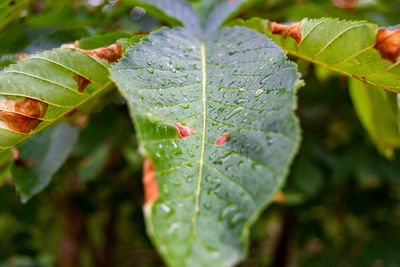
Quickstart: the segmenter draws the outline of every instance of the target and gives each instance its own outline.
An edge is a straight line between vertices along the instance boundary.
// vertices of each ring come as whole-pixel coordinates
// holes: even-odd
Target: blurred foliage
[[[252,230],[252,240],[247,260],[240,266],[400,266],[400,158],[398,154],[390,161],[380,156],[358,119],[350,99],[347,80],[305,62],[298,61],[306,86],[299,90],[299,115],[303,131],[303,143],[285,187],[274,205],[265,211]],[[71,243],[79,245],[78,258],[70,261],[78,266],[163,266],[162,261],[147,238],[142,216],[143,192],[141,182],[141,159],[123,98],[114,93],[108,96],[109,104],[96,110],[92,116],[81,115],[74,118],[74,123],[81,128],[78,140],[67,163],[58,171],[49,188],[26,204],[22,204],[13,184],[7,178],[0,188],[0,266],[39,267],[55,266],[66,257],[64,247]],[[0,33],[0,68],[14,61],[12,54],[40,51],[78,40],[87,47],[95,47],[97,38],[82,38],[106,33],[111,40],[138,31],[147,32],[161,25],[158,21],[144,14],[142,10],[110,0],[68,1],[35,0],[19,11]],[[358,8],[342,9],[334,5],[337,1],[256,0],[255,8],[245,10],[239,17],[246,18],[254,16],[282,22],[299,20],[303,18],[337,17],[344,19],[363,19],[383,25],[400,24],[400,2],[396,0],[374,1],[361,1]],[[11,155],[0,157],[0,184],[9,170],[3,170]]]

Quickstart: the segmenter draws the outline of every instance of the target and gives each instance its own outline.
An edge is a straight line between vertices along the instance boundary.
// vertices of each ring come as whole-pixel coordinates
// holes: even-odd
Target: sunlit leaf
[[[400,30],[396,30],[396,27],[387,28],[386,32],[382,29],[379,33],[377,25],[361,21],[341,21],[337,19],[304,19],[296,24],[286,25],[271,24],[266,20],[255,18],[247,21],[239,20],[231,24],[249,27],[271,38],[280,46],[291,55],[307,60],[339,73],[359,80],[371,85],[384,89],[396,92],[400,92],[400,61],[398,58],[400,52],[400,48],[396,48],[396,43],[400,38]],[[394,48],[390,50],[392,44]]]
[[[44,128],[95,97],[103,94],[113,88],[113,84],[109,78],[108,63],[96,57],[79,50],[71,48],[61,48],[32,55],[15,64],[8,67],[0,72],[0,151],[11,148],[24,139]]]

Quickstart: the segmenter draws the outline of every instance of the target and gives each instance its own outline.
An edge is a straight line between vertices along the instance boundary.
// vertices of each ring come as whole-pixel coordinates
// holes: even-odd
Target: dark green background
[[[389,161],[379,155],[358,120],[349,97],[346,79],[333,74],[324,79],[318,75],[314,66],[302,61],[297,63],[307,85],[299,90],[299,114],[303,132],[303,142],[284,190],[287,203],[271,205],[252,229],[252,240],[247,260],[240,266],[400,266],[400,167],[399,154],[394,161]],[[21,204],[14,186],[8,182],[0,188],[0,266],[54,266],[59,262],[65,262],[61,248],[73,243],[78,252],[80,266],[159,266],[163,263],[146,236],[142,213],[143,193],[141,182],[141,159],[137,151],[134,133],[124,102],[117,93],[110,95],[111,102],[94,112],[83,131],[71,157],[54,178],[49,188],[25,205]],[[132,7],[104,2],[97,7],[89,6],[86,1],[36,1],[29,4],[0,34],[0,58],[12,53],[41,51],[88,36],[113,31],[150,31],[163,23],[145,15],[131,11]],[[260,1],[254,9],[244,11],[239,15],[245,19],[254,16],[282,22],[299,20],[303,18],[338,17],[344,19],[368,20],[383,26],[400,24],[400,1],[360,1],[361,5],[358,9],[345,10],[335,7],[331,1]]]

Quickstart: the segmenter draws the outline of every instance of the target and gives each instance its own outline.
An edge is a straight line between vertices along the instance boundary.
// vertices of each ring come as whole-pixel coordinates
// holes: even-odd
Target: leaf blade
[[[17,147],[20,153],[19,164],[14,164],[11,169],[12,179],[20,191],[22,202],[26,203],[28,200],[41,191],[49,184],[52,177],[58,170],[66,160],[71,152],[73,147],[78,139],[79,131],[76,127],[63,123],[58,125],[31,138]]]
[[[381,154],[389,158],[393,158],[394,154],[393,150],[400,147],[400,125],[398,99],[398,95],[391,92],[386,92],[374,87],[353,79],[349,81],[349,86],[350,94],[353,104],[362,124],[369,134],[372,140]]]
[[[150,234],[166,261],[173,266],[230,266],[244,257],[248,228],[268,202],[270,198],[282,184],[289,164],[299,144],[299,130],[293,111],[295,103],[296,66],[287,61],[282,51],[264,37],[244,28],[224,29],[203,42],[180,27],[171,30],[165,29],[154,33],[137,45],[128,50],[123,60],[112,68],[112,77],[128,101],[142,150],[154,163],[160,197],[154,202],[145,204],[146,220]],[[180,139],[174,123],[190,126],[195,133]],[[229,139],[219,146],[215,144],[216,140],[231,131]],[[233,42],[238,43],[238,49],[227,45]],[[256,40],[250,43],[242,40]]]
[[[113,88],[113,84],[109,77],[109,64],[101,60],[76,49],[68,48],[59,48],[29,56],[21,61],[4,69],[0,73],[0,152],[11,148],[24,139],[34,134],[58,120],[70,112]]]
[[[374,48],[378,31],[377,25],[361,21],[340,21],[337,19],[304,19],[301,23],[301,42],[298,43],[289,36],[285,38],[278,34],[272,34],[268,21],[256,18],[246,21],[239,20],[230,24],[245,26],[253,29],[271,38],[288,53],[296,57],[301,58],[347,76],[357,79],[373,86],[398,93],[400,90],[400,61],[393,63],[383,58],[377,49]]]

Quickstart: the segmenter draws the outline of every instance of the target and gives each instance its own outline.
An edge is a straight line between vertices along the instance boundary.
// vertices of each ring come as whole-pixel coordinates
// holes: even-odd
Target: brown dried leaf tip
[[[397,59],[400,55],[400,29],[392,30],[387,30],[384,28],[380,28],[376,36],[376,43],[374,47],[374,48],[378,50],[381,55],[382,58],[391,61],[392,63],[396,63]]]
[[[222,136],[217,139],[216,140],[215,144],[218,146],[220,146],[225,143],[228,139],[232,132],[231,131],[226,134]]]
[[[298,22],[297,22],[290,24],[292,25],[287,25],[279,24],[275,22],[269,22],[268,24],[269,28],[273,35],[274,34],[279,34],[283,36],[285,39],[288,35],[291,37],[295,39],[298,44],[300,43],[302,39],[301,32],[301,27],[302,21]]]
[[[339,8],[346,9],[353,9],[358,7],[359,5],[359,0],[334,0],[332,1],[335,6]]]
[[[122,56],[123,51],[121,46],[119,44],[115,43],[109,46],[105,47],[103,47],[91,50],[85,50],[80,48],[74,43],[69,43],[61,45],[61,48],[73,48],[83,52],[91,56],[96,56],[101,59],[103,59],[109,62],[110,63],[114,63],[118,61]]]
[[[87,86],[91,83],[89,80],[79,75],[75,75],[73,78],[77,84],[78,86],[78,92],[83,92]]]
[[[144,160],[143,175],[143,181],[145,197],[145,204],[153,202],[157,200],[159,196],[158,185],[156,181],[155,167],[150,159],[146,157]]]
[[[195,134],[195,130],[188,126],[184,126],[178,123],[174,123],[174,125],[177,131],[179,138],[184,138],[192,135]]]
[[[29,98],[25,98],[22,100],[17,100],[9,98],[5,98],[5,101],[0,101],[0,120],[5,126],[11,130],[22,133],[28,133],[32,130],[36,128],[39,123],[43,122],[39,119],[43,118],[47,110],[48,105],[47,104],[37,100]]]
[[[118,61],[122,56],[122,47],[118,44],[116,43],[109,46],[95,49],[91,50],[88,50],[78,49],[92,56],[96,56],[109,62],[110,63],[114,63]]]

